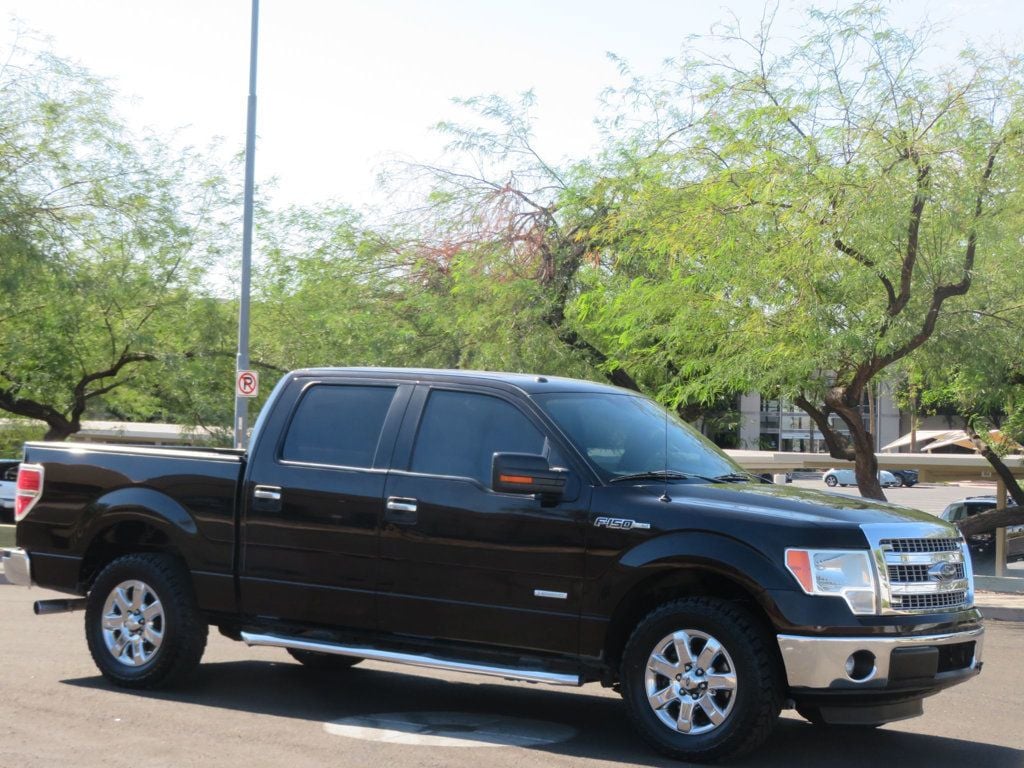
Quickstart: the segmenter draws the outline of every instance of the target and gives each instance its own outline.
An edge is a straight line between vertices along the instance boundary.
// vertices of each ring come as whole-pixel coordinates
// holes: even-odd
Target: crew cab
[[[28,442],[18,475],[16,548],[3,556],[8,581],[63,591],[77,597],[36,602],[37,613],[84,609],[87,645],[102,675],[119,687],[150,688],[180,681],[200,663],[210,626],[249,645],[281,647],[302,663],[343,669],[365,658],[559,685],[597,682],[622,692],[633,727],[656,749],[679,759],[712,761],[754,749],[767,738],[782,707],[792,707],[814,723],[870,726],[922,714],[922,699],[980,672],[984,629],[973,599],[970,554],[957,529],[932,516],[898,506],[761,482],[688,426],[635,392],[584,381],[533,375],[398,369],[308,369],[283,376],[259,416],[247,452]]]

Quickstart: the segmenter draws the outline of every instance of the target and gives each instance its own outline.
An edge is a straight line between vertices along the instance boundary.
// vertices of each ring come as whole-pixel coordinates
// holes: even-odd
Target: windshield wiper
[[[717,476],[711,479],[718,482],[748,482],[756,480],[760,482],[762,480],[750,474],[742,473],[729,473]]]
[[[713,479],[698,475],[669,470],[659,469],[661,470],[651,470],[618,476],[609,480],[609,483],[614,483],[638,480],[662,480],[685,479],[697,479],[714,482]]]

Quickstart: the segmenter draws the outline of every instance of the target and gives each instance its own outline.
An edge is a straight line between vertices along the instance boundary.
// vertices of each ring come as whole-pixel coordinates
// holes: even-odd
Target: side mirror
[[[494,453],[492,461],[492,490],[501,493],[526,494],[538,494],[545,500],[558,500],[563,494],[567,480],[567,472],[551,469],[546,458],[540,455],[513,453]]]

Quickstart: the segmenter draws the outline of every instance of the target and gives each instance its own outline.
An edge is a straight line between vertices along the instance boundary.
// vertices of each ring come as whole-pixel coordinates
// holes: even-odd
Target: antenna
[[[668,437],[669,415],[668,408],[663,406],[664,412],[664,474],[663,478],[664,482],[664,487],[663,494],[658,500],[665,503],[673,501],[668,493]]]

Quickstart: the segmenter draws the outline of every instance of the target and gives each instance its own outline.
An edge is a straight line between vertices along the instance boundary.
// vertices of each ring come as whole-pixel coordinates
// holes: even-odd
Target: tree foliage
[[[100,80],[49,53],[31,55],[15,47],[0,74],[0,409],[47,423],[47,439],[62,439],[80,428],[82,416],[92,404],[121,388],[138,369],[181,353],[182,328],[205,268],[210,242],[209,216],[222,195],[217,180],[196,181],[194,160],[188,153],[173,153],[156,140],[134,141],[115,113],[113,92]]]
[[[646,109],[638,128],[615,143],[594,192],[608,209],[606,269],[575,306],[582,320],[623,365],[678,370],[674,383],[679,398],[712,398],[726,392],[756,390],[790,397],[811,415],[835,458],[854,459],[861,493],[881,499],[872,437],[859,409],[868,387],[927,343],[948,313],[968,310],[989,284],[1017,275],[1022,172],[1021,60],[969,52],[939,75],[921,65],[926,35],[892,30],[882,10],[858,5],[844,12],[811,12],[804,41],[778,51],[769,16],[752,36],[730,27],[713,39],[699,39],[660,81],[636,80],[622,95],[626,109]],[[845,430],[834,429],[829,415],[841,417]]]

